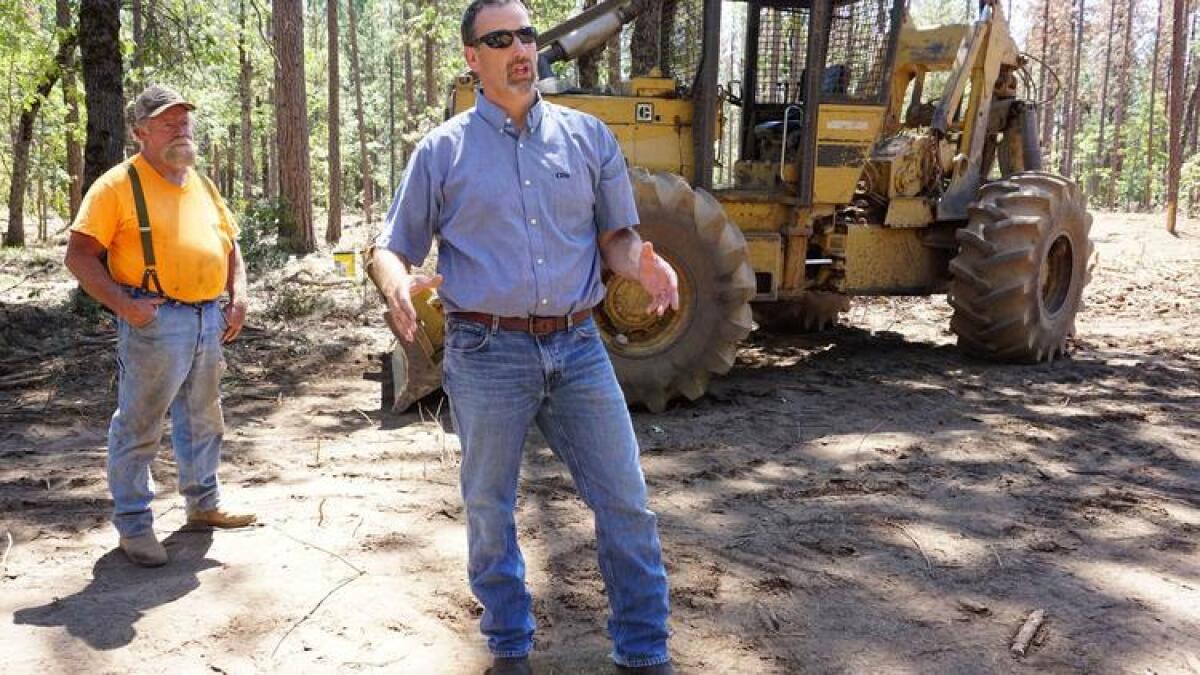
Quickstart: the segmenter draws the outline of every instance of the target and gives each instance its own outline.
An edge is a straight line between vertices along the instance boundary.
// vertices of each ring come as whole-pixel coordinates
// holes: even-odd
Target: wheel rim
[[[1060,234],[1051,245],[1046,255],[1040,274],[1041,300],[1046,313],[1051,316],[1058,314],[1066,305],[1073,275],[1073,249],[1070,239],[1064,234]]]
[[[596,315],[596,322],[609,351],[627,358],[646,358],[660,353],[676,342],[689,326],[694,308],[695,291],[692,276],[667,252],[659,250],[660,254],[677,273],[680,304],[679,310],[666,312],[660,317],[646,311],[650,297],[637,281],[606,273],[605,283],[608,289]]]

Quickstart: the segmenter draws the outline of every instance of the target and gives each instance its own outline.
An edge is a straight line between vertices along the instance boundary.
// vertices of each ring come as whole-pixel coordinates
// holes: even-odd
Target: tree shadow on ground
[[[1156,592],[1200,581],[1193,554],[1200,549],[1200,528],[1177,515],[1200,506],[1200,465],[1188,451],[1200,437],[1200,375],[1179,355],[1140,356],[1080,349],[1069,359],[1039,366],[1006,366],[973,361],[951,347],[845,328],[816,336],[757,335],[742,351],[736,368],[697,402],[676,403],[660,414],[634,414],[671,578],[675,627],[718,638],[723,657],[692,651],[685,665],[692,668],[750,667],[766,672],[975,672],[1127,670],[1148,664],[1167,665],[1196,649],[1197,617]],[[565,515],[564,502],[576,501],[568,474],[535,437],[522,484],[524,542],[546,547],[547,578],[573,581],[540,590],[554,614],[553,632],[597,632],[605,609],[591,530]],[[1006,648],[1028,611],[1043,607],[1052,619],[1032,654],[1016,662]],[[1125,585],[1131,578],[1154,584],[1139,591]]]
[[[97,650],[115,650],[129,645],[137,636],[136,624],[149,610],[178,600],[199,587],[198,573],[219,566],[220,562],[206,557],[214,539],[211,531],[181,529],[169,535],[163,542],[170,558],[167,565],[157,568],[137,567],[117,548],[102,555],[94,565],[92,579],[82,590],[44,605],[17,610],[14,614],[14,624],[49,628],[62,627],[70,635]]]

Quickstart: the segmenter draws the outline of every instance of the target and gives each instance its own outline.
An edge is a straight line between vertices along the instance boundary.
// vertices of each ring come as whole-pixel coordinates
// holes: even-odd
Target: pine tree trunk
[[[69,179],[68,194],[69,218],[73,220],[78,211],[82,196],[83,158],[79,135],[79,110],[76,77],[78,62],[74,48],[66,56],[63,67],[61,88],[65,110],[65,136],[66,170]],[[56,26],[61,31],[71,31],[74,23],[69,0],[56,0]]]
[[[133,49],[131,65],[134,87],[139,91],[144,88],[142,78],[145,64],[144,51],[146,42],[145,29],[145,9],[142,0],[130,0],[130,11],[132,27]]]
[[[241,163],[240,174],[243,200],[248,203],[252,200],[255,168],[253,153],[253,141],[252,98],[251,91],[253,71],[247,44],[249,30],[245,6],[246,0],[239,0],[240,26],[238,47],[239,51],[239,78]]]
[[[342,210],[340,136],[340,78],[339,43],[338,0],[327,0],[327,14],[328,88],[328,200],[327,226],[325,233],[325,241],[332,244],[340,240],[342,230],[341,218]],[[355,0],[349,0],[350,5]]]
[[[405,103],[405,121],[404,125],[405,139],[403,145],[403,163],[407,164],[408,157],[412,149],[412,145],[408,138],[408,133],[411,129],[415,119],[417,105],[411,40],[404,40],[403,64]],[[402,2],[402,24],[407,32],[409,30],[408,4]],[[393,189],[398,185],[393,181]]]
[[[1185,0],[1174,0],[1173,15],[1173,29],[1169,108],[1170,137],[1180,139],[1182,130],[1183,96],[1183,68],[1184,52],[1186,48],[1184,31],[1185,13]],[[1169,157],[1167,187],[1167,231],[1173,235],[1176,229],[1182,148],[1180,142],[1169,143]]]
[[[1185,2],[1185,15],[1189,17],[1190,22],[1186,31],[1185,63],[1183,69],[1183,79],[1182,83],[1184,96],[1188,97],[1184,103],[1184,111],[1182,121],[1183,135],[1180,140],[1183,144],[1183,152],[1185,156],[1191,153],[1192,142],[1189,138],[1192,134],[1194,114],[1194,107],[1191,103],[1192,98],[1186,93],[1193,88],[1192,82],[1197,79],[1195,66],[1196,60],[1195,55],[1190,46],[1195,38],[1196,32],[1195,16],[1190,13],[1189,2]]]
[[[1096,150],[1099,165],[1109,167],[1109,155],[1106,143],[1106,127],[1108,116],[1108,110],[1109,76],[1112,58],[1112,45],[1116,12],[1115,12],[1117,0],[1108,0],[1110,6],[1105,57],[1103,69],[1099,134]]]
[[[1079,83],[1082,64],[1082,54],[1085,23],[1085,0],[1079,0],[1075,18],[1075,28],[1074,53],[1072,57],[1071,78],[1068,98],[1072,102],[1067,122],[1065,146],[1061,168],[1061,173],[1068,177],[1075,177],[1075,165],[1076,135],[1081,116],[1080,111]]]
[[[660,31],[663,0],[651,0],[647,4],[645,11],[635,19],[630,45],[631,53],[631,76],[635,77],[648,75],[652,69],[659,65],[661,29]]]
[[[609,40],[606,46],[607,54],[607,69],[608,85],[615,91],[617,86],[622,79],[621,66],[621,34],[619,31],[614,37]]]
[[[208,178],[216,185],[218,190],[222,190],[221,167],[223,159],[222,152],[222,147],[219,141],[214,140],[207,154],[209,166],[207,173]]]
[[[387,55],[388,85],[388,147],[389,151],[388,174],[388,190],[394,189],[396,185],[396,138],[395,89],[395,48],[389,43]],[[389,35],[394,34],[394,25],[389,4]]]
[[[285,216],[280,223],[280,241],[294,252],[307,253],[315,250],[315,239],[313,231],[306,88],[304,72],[304,6],[302,0],[272,0],[275,52],[277,58],[275,91],[276,99],[275,116],[279,150],[278,173],[281,206]]]
[[[357,128],[360,154],[360,169],[364,216],[367,223],[373,222],[373,190],[368,149],[362,91],[362,82],[358,41],[358,17],[354,5],[354,0],[348,0],[349,34],[351,57],[351,73],[355,99]]]
[[[277,133],[271,133],[266,162],[267,172],[267,192],[269,200],[277,202],[280,194],[279,171],[279,138]],[[269,88],[269,100],[271,108],[274,112],[277,106],[277,101],[274,83]],[[276,124],[272,121],[272,131]]]
[[[578,79],[578,83],[581,88],[590,89],[597,87],[599,82],[599,64],[601,56],[600,50],[577,58]],[[592,7],[596,4],[596,0],[583,0],[583,10]]]
[[[120,0],[81,0],[79,29],[82,73],[85,87],[85,103],[87,111],[87,134],[84,155],[84,176],[81,189],[85,193],[100,175],[123,160],[126,126],[124,117],[125,107],[122,83],[122,62],[119,44],[120,14]]]
[[[260,155],[262,159],[261,179],[264,191],[264,196],[267,201],[275,201],[275,194],[272,188],[272,183],[271,179],[272,171],[272,161],[273,151],[275,144],[270,138],[271,134],[265,133],[260,136]]]
[[[48,237],[48,198],[45,184],[46,172],[45,143],[39,144],[38,181],[38,241],[45,243]]]
[[[1120,190],[1119,185],[1123,169],[1124,151],[1124,136],[1128,102],[1130,97],[1130,73],[1133,66],[1132,43],[1132,24],[1133,0],[1129,0],[1124,14],[1123,39],[1120,62],[1117,67],[1115,100],[1114,105],[1113,136],[1110,163],[1112,170],[1111,178],[1106,182],[1107,204],[1110,208],[1116,204]]]
[[[1160,57],[1161,36],[1163,19],[1163,0],[1158,0],[1158,6],[1156,20],[1150,88],[1148,126],[1146,145],[1147,157],[1147,168],[1143,190],[1143,209],[1151,210],[1153,204],[1152,181],[1156,151],[1155,142],[1156,102]]]
[[[240,131],[240,125],[232,122],[227,128],[227,160],[224,168],[223,181],[220,194],[233,195],[235,191],[235,183],[239,165]]]
[[[1041,63],[1039,71],[1039,82],[1038,86],[1041,99],[1047,99],[1048,65],[1048,49],[1050,25],[1050,0],[1043,0],[1042,13],[1042,22],[1040,40],[1040,55]],[[1048,109],[1042,111],[1042,126],[1040,143],[1043,153],[1047,154],[1051,144],[1052,122],[1052,116]],[[1052,104],[1048,102],[1044,105],[1048,107]]]
[[[24,200],[28,188],[30,153],[32,145],[34,126],[42,105],[59,79],[69,56],[76,47],[77,34],[68,32],[60,44],[53,61],[45,65],[34,92],[24,101],[18,123],[12,151],[12,174],[10,182],[8,228],[3,239],[3,246],[23,246],[25,242],[24,225]]]
[[[431,26],[426,28],[424,40],[424,72],[425,94],[425,104],[426,108],[433,107],[437,104],[436,59],[437,40]],[[431,6],[436,7],[434,0],[428,0]]]

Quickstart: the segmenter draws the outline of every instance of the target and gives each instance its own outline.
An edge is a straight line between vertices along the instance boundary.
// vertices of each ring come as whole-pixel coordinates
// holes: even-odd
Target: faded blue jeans
[[[158,306],[156,317],[146,326],[139,329],[118,318],[118,404],[108,431],[108,480],[114,503],[113,523],[122,537],[138,536],[152,531],[153,517],[150,507],[155,488],[149,469],[159,447],[164,417],[170,411],[171,437],[178,470],[178,486],[189,511],[217,508],[219,487],[217,473],[224,428],[219,396],[219,381],[225,367],[220,339],[224,324],[219,305],[215,301],[193,306],[170,301]],[[135,296],[146,294],[133,290]]]
[[[461,487],[468,521],[468,573],[472,590],[485,609],[480,623],[492,654],[501,657],[522,657],[532,650],[535,624],[525,580],[525,565],[516,537],[514,510],[523,446],[530,423],[535,421],[553,451],[566,465],[584,502],[593,510],[600,568],[610,606],[608,629],[614,644],[613,661],[624,666],[648,666],[668,661],[668,590],[654,514],[648,509],[646,488],[631,419],[605,349],[591,318],[561,332],[540,336],[488,327],[451,316],[447,319],[444,359],[444,387],[450,398],[453,420],[462,445]]]

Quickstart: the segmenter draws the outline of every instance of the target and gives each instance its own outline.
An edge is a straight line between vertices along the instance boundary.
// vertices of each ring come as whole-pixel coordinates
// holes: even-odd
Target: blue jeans
[[[583,500],[594,512],[599,564],[610,605],[608,629],[614,644],[613,660],[622,666],[648,666],[668,661],[668,590],[654,514],[649,510],[637,443],[625,401],[595,324],[589,319],[563,331],[541,336],[493,328],[450,316],[447,320],[444,359],[444,387],[450,398],[453,420],[463,448],[461,486],[468,521],[469,577],[472,590],[485,609],[480,624],[495,657],[522,657],[532,650],[535,624],[524,579],[525,565],[516,537],[514,510],[523,446],[530,422],[535,422],[558,457],[564,461]]]
[[[150,507],[155,491],[149,468],[160,445],[164,416],[170,412],[172,443],[177,464],[179,488],[189,511],[217,508],[219,487],[217,473],[224,428],[219,398],[219,380],[225,367],[220,340],[224,318],[216,301],[193,306],[168,301],[158,307],[156,317],[146,326],[139,329],[118,318],[118,404],[108,431],[108,480],[114,503],[113,523],[122,537],[133,537],[152,532],[153,517]]]

